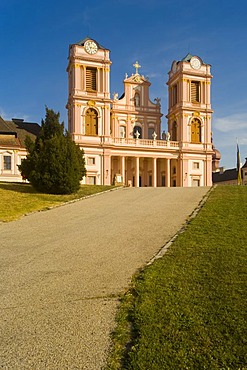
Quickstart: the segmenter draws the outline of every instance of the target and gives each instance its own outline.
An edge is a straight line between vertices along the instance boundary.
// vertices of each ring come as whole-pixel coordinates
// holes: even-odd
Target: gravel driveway
[[[0,369],[30,369],[34,370],[45,369],[75,369],[98,370],[104,366],[110,342],[109,334],[114,327],[114,318],[118,302],[118,295],[126,289],[135,271],[147,263],[180,228],[210,188],[126,188],[102,194],[44,212],[35,213],[14,222],[0,224]]]

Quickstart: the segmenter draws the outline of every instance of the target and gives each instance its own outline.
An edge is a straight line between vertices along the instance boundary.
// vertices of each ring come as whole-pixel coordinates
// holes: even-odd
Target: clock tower
[[[73,139],[84,151],[87,170],[87,176],[84,180],[88,184],[96,184],[111,185],[111,158],[108,146],[110,139],[110,111],[111,107],[110,92],[110,51],[102,46],[96,41],[88,37],[75,44],[70,45],[69,50],[69,60],[67,69],[68,75],[68,101],[67,105],[68,113],[68,129]]]
[[[211,87],[211,78],[210,65],[205,63],[197,56],[188,54],[182,60],[173,62],[169,74],[169,79],[167,83],[169,91],[168,128],[170,135],[171,141],[178,141],[180,150],[177,166],[178,180],[179,186],[211,186],[212,182],[212,158],[213,152],[212,148],[211,119],[212,114],[210,93]]]
[[[69,61],[67,69],[68,75],[69,94],[67,106],[68,112],[68,129],[77,144],[85,140],[85,136],[91,137],[87,140],[93,142],[93,137],[97,142],[97,137],[110,137],[110,68],[111,62],[109,56],[109,50],[100,45],[98,42],[89,38],[85,38],[77,43],[70,45],[69,52]]]

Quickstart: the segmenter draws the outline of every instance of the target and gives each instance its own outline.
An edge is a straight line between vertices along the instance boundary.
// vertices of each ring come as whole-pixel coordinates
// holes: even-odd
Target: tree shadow
[[[33,187],[28,183],[14,183],[0,182],[0,189],[5,190],[12,191],[20,193],[37,193]]]

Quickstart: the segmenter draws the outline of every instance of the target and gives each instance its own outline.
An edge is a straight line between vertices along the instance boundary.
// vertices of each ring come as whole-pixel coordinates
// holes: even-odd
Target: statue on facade
[[[170,139],[170,133],[168,131],[166,134],[166,141],[168,141],[169,143]]]
[[[154,100],[159,107],[160,105],[160,103],[161,99],[157,97],[157,98],[154,99]]]
[[[166,134],[165,129],[162,133],[162,140],[166,140]]]
[[[113,99],[114,101],[118,100],[118,93],[113,93]]]
[[[154,131],[152,135],[154,141],[155,139],[156,141],[157,136],[156,132]]]
[[[136,139],[139,139],[140,134],[138,130],[137,131],[136,129],[135,134]]]

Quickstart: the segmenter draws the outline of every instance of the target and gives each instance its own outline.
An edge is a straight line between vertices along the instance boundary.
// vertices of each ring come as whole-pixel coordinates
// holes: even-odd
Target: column
[[[157,158],[153,158],[153,187],[157,187]]]
[[[18,151],[16,150],[14,150],[14,162],[13,167],[14,173],[15,175],[19,175],[20,173],[17,166],[18,164]]]
[[[139,187],[139,157],[136,157],[135,170],[135,187]]]
[[[112,184],[111,173],[111,159],[112,161],[110,154],[110,150],[104,149],[103,154],[103,174],[104,178],[103,181],[103,185],[110,185]]]
[[[166,159],[166,187],[170,187],[170,159]]]
[[[121,157],[121,169],[122,181],[125,186],[125,157],[123,157],[125,156]]]

